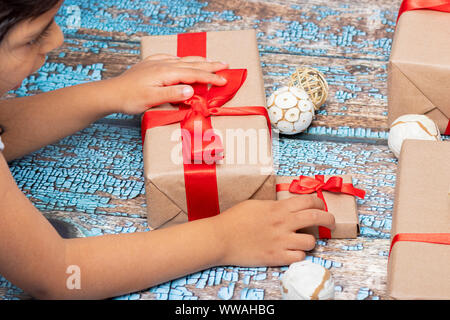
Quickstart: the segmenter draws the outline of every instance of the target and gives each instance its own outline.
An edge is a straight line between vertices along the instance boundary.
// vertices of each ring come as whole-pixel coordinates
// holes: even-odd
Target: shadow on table
[[[66,239],[84,237],[84,236],[80,231],[80,230],[70,223],[56,218],[50,217],[46,215],[47,219],[60,235],[61,237]]]

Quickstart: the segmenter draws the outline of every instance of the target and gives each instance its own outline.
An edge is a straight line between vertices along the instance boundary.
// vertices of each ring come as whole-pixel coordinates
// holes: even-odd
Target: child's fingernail
[[[182,92],[183,96],[188,97],[192,96],[193,94],[193,88],[190,86],[185,86],[182,90]]]
[[[227,79],[223,77],[220,77],[223,82],[227,82]]]

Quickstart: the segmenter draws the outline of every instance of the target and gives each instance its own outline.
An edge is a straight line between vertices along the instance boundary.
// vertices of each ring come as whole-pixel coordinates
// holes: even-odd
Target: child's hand
[[[334,216],[328,212],[322,211],[324,207],[323,203],[316,195],[303,195],[279,201],[271,201],[249,200],[241,203],[217,216],[216,223],[223,241],[225,251],[223,265],[264,266],[276,266],[287,265],[305,258],[305,251],[312,250],[315,246],[315,236],[295,232],[300,229],[311,226],[324,226],[331,229],[335,228]]]
[[[193,95],[193,90],[191,86],[185,84],[200,83],[210,83],[219,86],[224,86],[227,80],[213,73],[228,68],[226,64],[218,62],[211,62],[202,57],[189,57],[179,58],[175,56],[167,55],[155,55],[148,57],[144,60],[138,63],[118,77],[108,80],[111,86],[110,91],[116,95],[117,106],[118,112],[129,114],[139,114],[145,111],[149,108],[155,106],[168,102],[178,102],[183,101],[189,98]]]

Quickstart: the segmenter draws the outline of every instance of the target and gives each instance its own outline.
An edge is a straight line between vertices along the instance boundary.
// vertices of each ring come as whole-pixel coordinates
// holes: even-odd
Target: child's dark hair
[[[6,34],[13,26],[22,21],[32,18],[36,18],[41,15],[45,13],[55,7],[59,0],[0,0],[0,43]]]

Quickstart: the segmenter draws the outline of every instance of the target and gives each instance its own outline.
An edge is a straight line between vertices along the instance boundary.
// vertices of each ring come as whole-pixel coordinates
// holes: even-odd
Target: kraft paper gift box
[[[405,12],[400,16],[395,33],[388,68],[388,119],[389,125],[400,116],[406,114],[424,114],[435,121],[441,133],[450,135],[450,13],[428,10],[415,10]]]
[[[397,181],[391,235],[391,248],[388,266],[388,293],[392,298],[401,299],[450,299],[450,205],[449,198],[450,176],[450,142],[442,142],[407,140],[403,143],[397,175]]]
[[[315,226],[302,229],[298,231],[311,234],[318,238],[333,238],[337,239],[356,238],[359,233],[359,224],[356,200],[355,196],[339,192],[338,193],[326,191],[323,191],[323,196],[325,200],[328,212],[334,215],[336,227],[327,236],[328,229]],[[281,200],[301,195],[289,191],[287,189],[293,181],[298,181],[298,177],[278,176],[276,177],[277,185],[277,199]],[[333,176],[335,177],[341,177],[343,184],[352,185],[352,177],[348,175]],[[364,199],[365,191],[351,187],[350,188],[356,194]],[[324,176],[324,182],[327,182],[332,176]],[[317,196],[317,192],[307,192],[309,193]],[[306,177],[310,179],[314,179],[314,177]]]
[[[203,182],[202,178],[197,178],[197,187],[188,189],[203,197],[206,202],[217,197],[218,210],[222,212],[240,202],[249,199],[267,199],[274,200],[276,196],[270,133],[267,116],[255,115],[243,116],[210,116],[211,124],[213,130],[221,133],[224,161],[215,165],[215,177],[212,182],[218,185],[211,187],[211,180]],[[202,55],[213,61],[223,61],[228,63],[230,69],[247,69],[247,78],[234,97],[220,109],[253,106],[257,106],[265,110],[266,100],[255,30],[244,30],[242,31],[227,31],[192,34],[143,37],[141,44],[142,58],[161,53],[183,56],[188,55]],[[159,228],[194,220],[190,217],[198,214],[192,207],[192,197],[187,195],[184,165],[172,159],[174,151],[181,145],[180,123],[149,128],[143,127],[144,148],[144,171],[147,203],[148,223],[151,228]],[[155,117],[154,111],[162,110],[179,110],[175,106],[166,104],[147,111],[144,117]],[[250,149],[250,137],[245,138],[245,133],[259,133],[257,140],[258,148],[256,153]],[[238,140],[247,139],[244,148],[240,147]],[[235,136],[226,134],[228,129],[237,134]],[[214,189],[215,196],[211,197],[207,193]],[[206,208],[201,214],[209,215]]]

